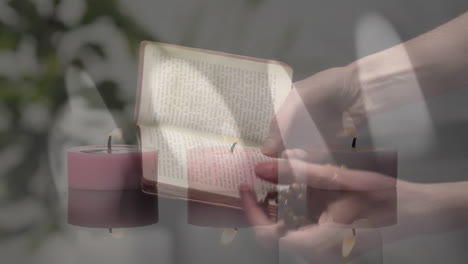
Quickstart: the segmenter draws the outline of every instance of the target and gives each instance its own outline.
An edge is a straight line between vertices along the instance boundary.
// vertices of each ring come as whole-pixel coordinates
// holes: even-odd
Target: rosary
[[[312,207],[307,204],[309,200],[309,196],[311,189],[306,183],[293,183],[280,190],[273,190],[268,192],[261,203],[265,211],[268,211],[269,204],[272,203],[277,204],[278,212],[277,218],[279,225],[281,235],[285,235],[290,230],[296,230],[302,227],[310,225],[318,222],[321,213],[324,208],[319,207],[324,205],[317,204],[315,210],[312,210]],[[355,228],[352,227],[351,234],[345,236],[342,242],[342,257],[345,258],[349,256],[356,242],[357,234]],[[237,142],[232,144],[230,151],[233,152]],[[357,140],[354,137],[352,145],[354,149]],[[343,165],[342,168],[346,168]]]

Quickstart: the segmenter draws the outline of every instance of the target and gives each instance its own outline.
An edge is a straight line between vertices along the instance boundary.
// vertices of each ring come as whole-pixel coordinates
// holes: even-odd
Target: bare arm
[[[350,65],[350,71],[354,73],[357,85],[362,89],[367,105],[367,110],[372,112],[391,107],[417,99],[418,92],[427,95],[438,93],[448,88],[468,87],[468,12],[459,17],[431,31],[399,45],[363,58]]]
[[[463,15],[433,30],[414,39],[360,59],[344,67],[330,69],[320,72],[294,84],[288,97],[272,121],[269,136],[262,149],[263,153],[270,156],[276,156],[284,149],[298,148],[303,149],[319,146],[323,140],[328,144],[335,144],[343,138],[343,114],[347,114],[358,129],[366,121],[368,115],[406,103],[423,99],[425,95],[436,93],[448,88],[468,87],[468,12]]]

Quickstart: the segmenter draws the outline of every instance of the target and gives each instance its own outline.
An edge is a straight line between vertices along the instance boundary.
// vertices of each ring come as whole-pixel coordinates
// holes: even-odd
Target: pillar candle
[[[158,219],[157,197],[145,195],[140,190],[141,177],[144,172],[154,173],[157,169],[157,152],[153,150],[141,149],[137,146],[123,145],[112,145],[110,150],[108,146],[86,146],[70,148],[67,152],[69,193],[68,200],[68,223],[79,226],[88,227],[117,228],[142,226],[157,223]]]
[[[73,189],[94,190],[135,190],[140,189],[141,178],[143,173],[157,173],[157,152],[153,150],[140,150],[137,146],[121,145],[113,145],[110,152],[106,146],[89,146],[77,147],[69,149],[67,154],[68,164],[68,179],[69,187]]]
[[[106,191],[71,189],[70,187],[68,195],[68,223],[76,226],[100,228],[125,228],[149,225],[154,224],[158,222],[158,203],[157,196],[153,196],[147,195],[138,190]]]

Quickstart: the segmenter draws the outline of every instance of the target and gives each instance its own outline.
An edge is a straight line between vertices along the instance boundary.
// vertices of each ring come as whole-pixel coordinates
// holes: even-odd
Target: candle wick
[[[234,142],[231,147],[230,152],[233,153],[234,151],[234,149],[238,142]]]
[[[352,143],[352,148],[355,149],[356,147],[356,143],[357,139],[358,138],[354,137]]]
[[[112,228],[108,228],[110,234],[111,233],[112,235]]]
[[[110,136],[108,137],[107,148],[107,152],[110,153],[112,152],[112,148],[111,144],[112,140],[112,136]]]

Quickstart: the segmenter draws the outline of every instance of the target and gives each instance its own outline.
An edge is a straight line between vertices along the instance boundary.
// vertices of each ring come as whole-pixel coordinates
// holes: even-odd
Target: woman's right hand
[[[344,128],[343,120],[350,124],[345,127],[359,127],[366,119],[366,112],[362,98],[355,63],[345,67],[334,68],[323,71],[301,81],[295,83],[287,98],[271,122],[269,135],[262,148],[264,154],[270,156],[279,156],[284,149],[300,148],[305,149],[337,144],[346,138],[347,134]]]
[[[418,234],[441,232],[466,225],[468,217],[466,189],[468,182],[456,183],[430,184],[411,183],[399,180],[377,173],[309,163],[298,160],[281,160],[257,164],[255,171],[259,178],[275,183],[279,182],[290,184],[297,182],[305,183],[310,187],[307,203],[307,210],[317,214],[316,221],[297,230],[284,230],[284,225],[281,221],[275,222],[271,221],[257,202],[255,192],[244,184],[240,189],[244,212],[250,222],[254,227],[258,241],[268,247],[278,247],[299,254],[312,263],[340,263],[345,262],[341,253],[343,240],[351,234],[351,229],[355,228],[357,233],[355,249],[352,250],[352,256],[356,256],[369,250],[380,244],[409,237]]]

